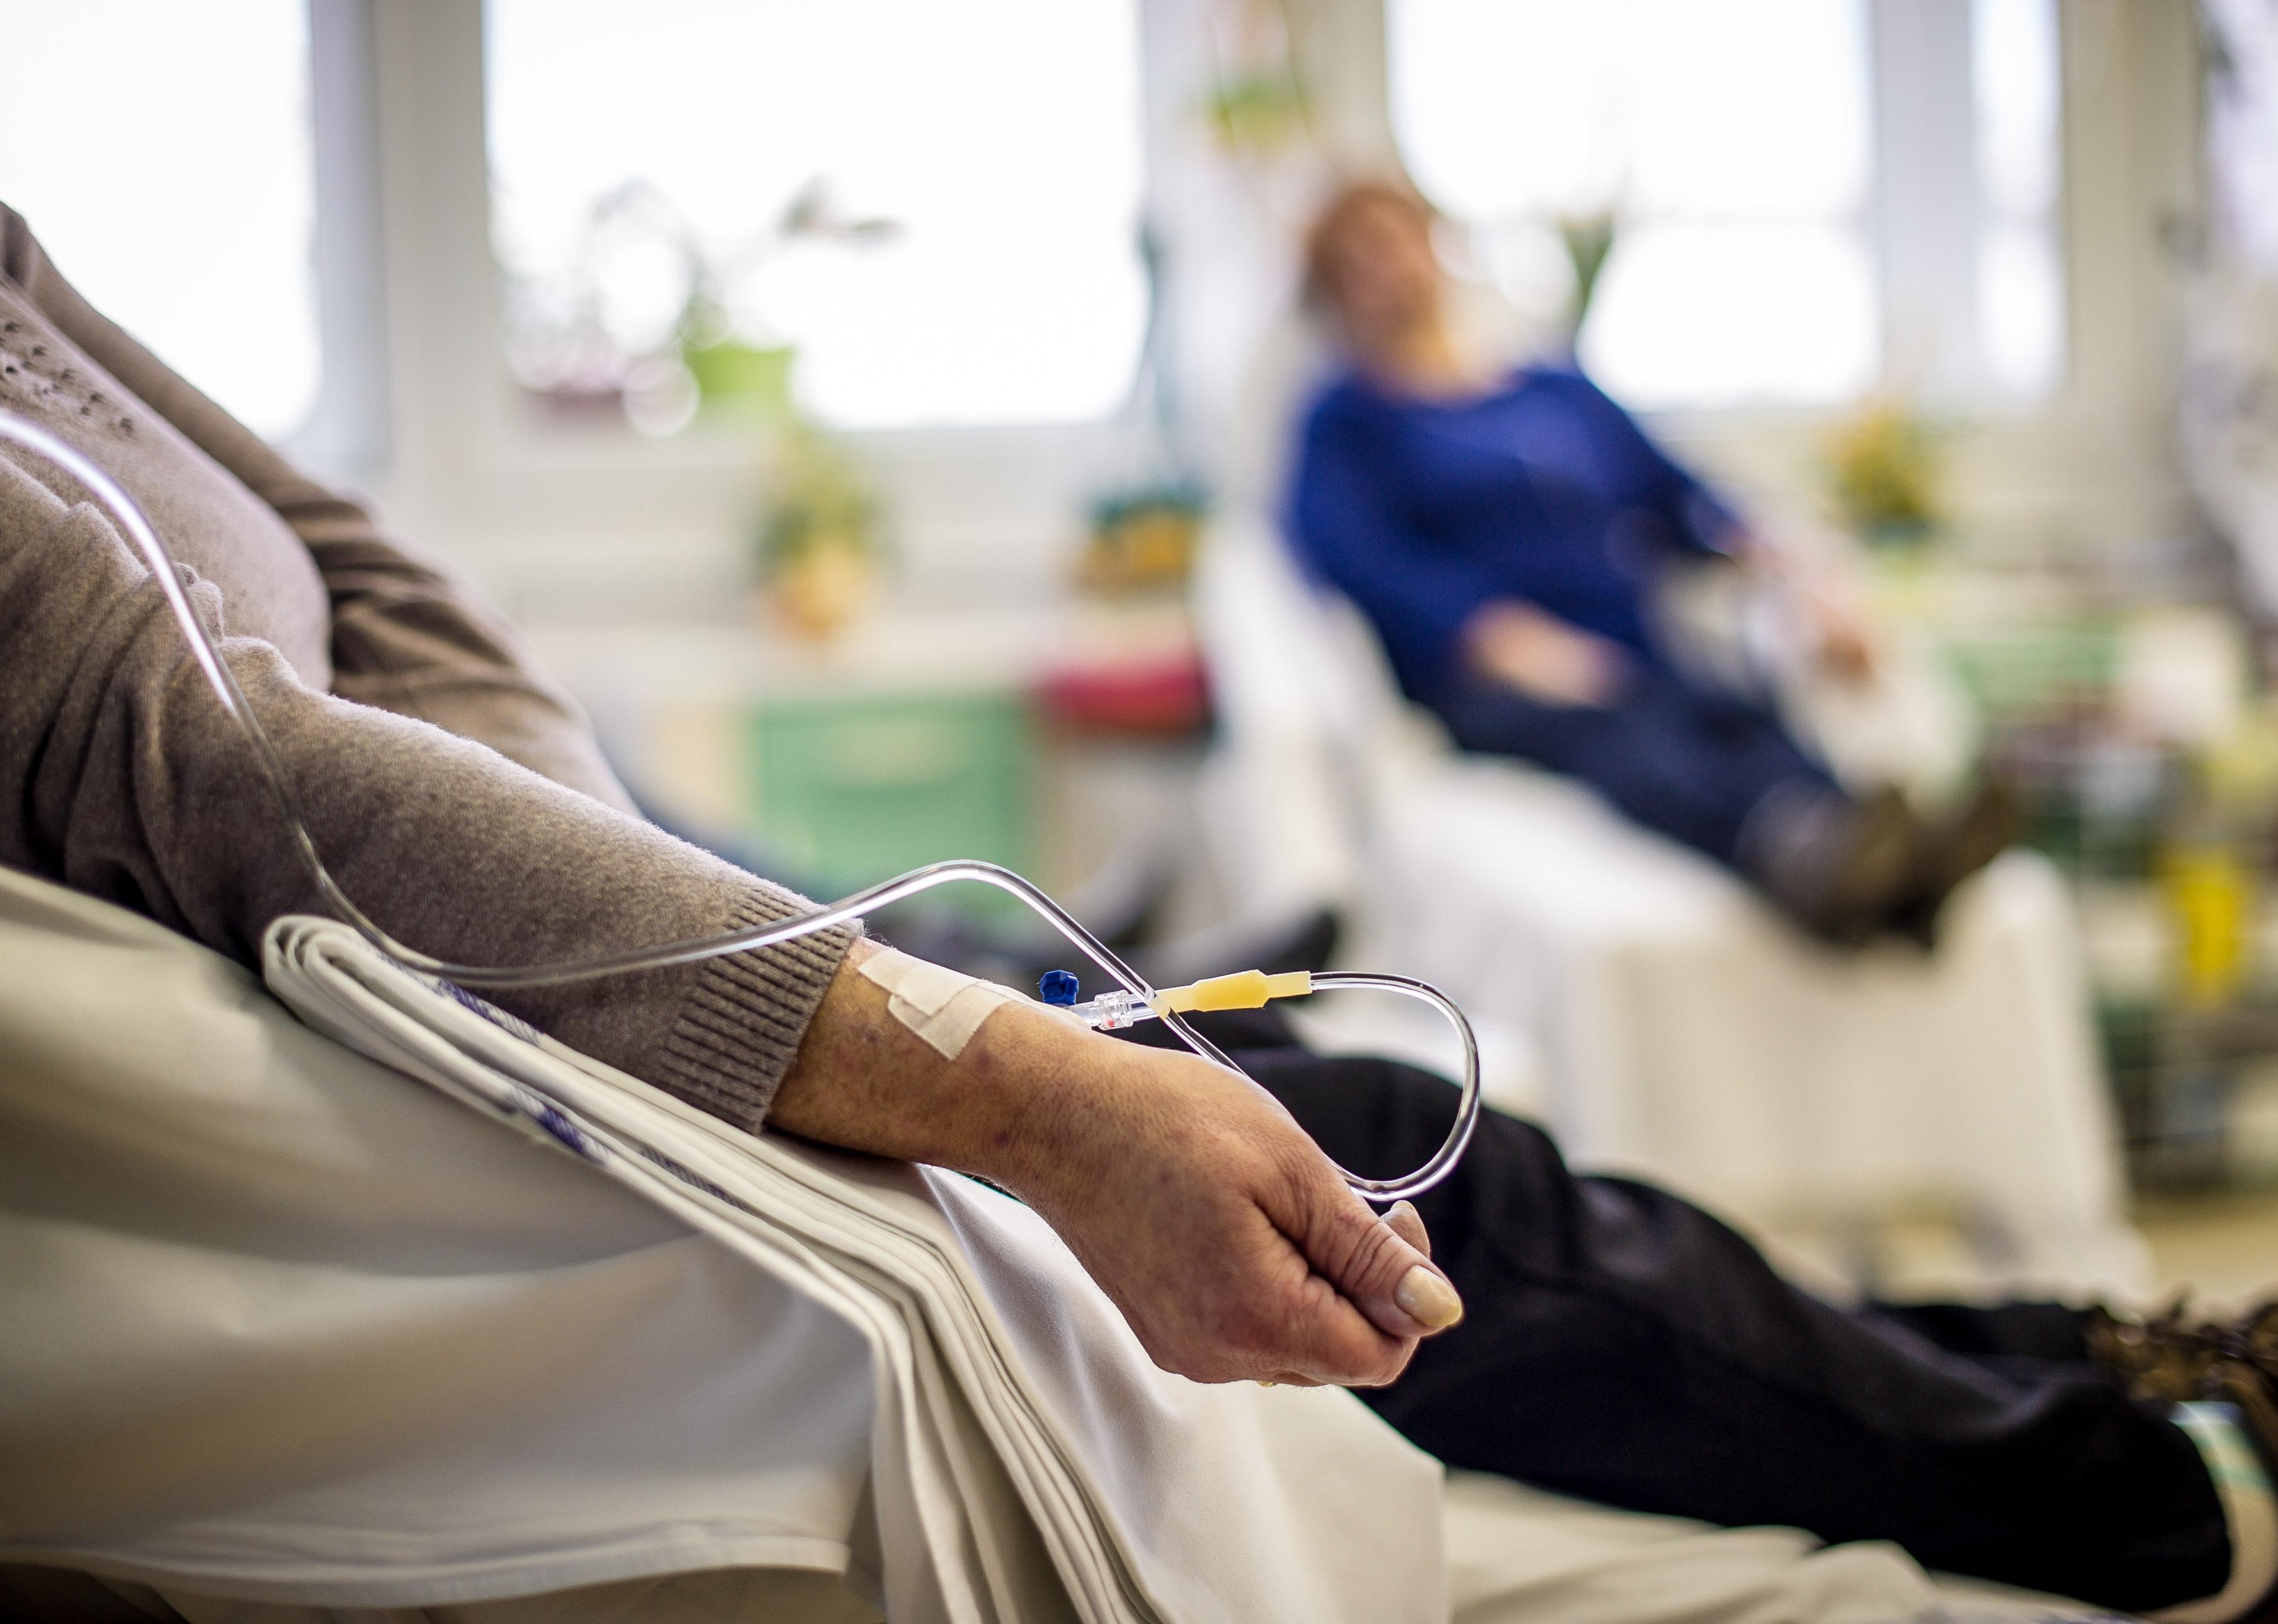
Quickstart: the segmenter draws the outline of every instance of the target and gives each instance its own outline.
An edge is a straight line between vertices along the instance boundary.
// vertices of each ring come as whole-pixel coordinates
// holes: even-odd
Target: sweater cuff
[[[802,1038],[859,931],[846,924],[761,950],[725,955],[704,961],[663,1045],[656,1083],[692,1104],[745,1131],[758,1133],[768,1107],[796,1058]],[[763,925],[808,906],[788,891],[767,886],[743,899],[722,926],[723,932]]]

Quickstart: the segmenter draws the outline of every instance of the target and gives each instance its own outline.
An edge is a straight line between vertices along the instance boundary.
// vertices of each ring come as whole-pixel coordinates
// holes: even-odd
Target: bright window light
[[[1135,241],[1142,182],[1136,19],[1129,0],[488,0],[488,120],[494,246],[508,280],[508,362],[526,387],[556,399],[639,390],[642,370],[722,338],[750,349],[793,346],[799,402],[826,423],[846,428],[1090,421],[1114,411],[1131,388],[1145,326],[1147,290]],[[702,277],[708,319],[691,322],[692,268]]]
[[[2240,257],[2248,268],[2265,275],[2278,270],[2278,16],[2259,0],[2207,0],[2204,9],[2209,45],[2220,48],[2207,79],[2208,170],[2219,253]]]
[[[305,0],[233,0],[227,5],[184,5],[178,0],[73,0],[73,4],[11,7],[7,22],[11,69],[0,103],[0,199],[25,217],[60,270],[89,301],[257,432],[277,437],[298,426],[315,405],[321,377],[311,242],[314,215]]]
[[[1977,286],[1983,356],[1990,380],[1999,392],[2027,399],[2045,396],[2060,380],[2064,365],[2066,309],[2059,226],[2060,174],[2060,97],[2057,0],[1975,0],[1972,20],[1980,203]]]
[[[1475,228],[1489,265],[1522,305],[1559,303],[1571,287],[1555,232],[1558,218],[1614,211],[1620,229],[1579,344],[1581,360],[1610,391],[1642,408],[1839,402],[1870,386],[1879,365],[1879,319],[1866,211],[1873,171],[1863,0],[1392,0],[1387,14],[1393,125],[1409,171],[1433,202]]]

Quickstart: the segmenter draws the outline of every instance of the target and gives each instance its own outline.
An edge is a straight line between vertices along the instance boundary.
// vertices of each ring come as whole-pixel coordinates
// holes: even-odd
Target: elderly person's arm
[[[1453,1294],[1423,1260],[1421,1228],[1379,1224],[1271,1099],[1195,1060],[1122,1046],[1026,1009],[999,1010],[954,1062],[936,1054],[890,1015],[883,992],[841,967],[847,939],[835,934],[691,967],[500,995],[503,1003],[569,1042],[754,1130],[772,1102],[774,1125],[837,1145],[979,1172],[1026,1198],[1056,1224],[1162,1364],[1197,1377],[1382,1382],[1398,1374],[1418,1336],[1454,1317]],[[0,860],[134,908],[244,960],[279,914],[320,909],[245,743],[210,693],[153,583],[108,522],[0,461]],[[531,961],[727,929],[791,912],[798,900],[589,798],[426,724],[308,689],[270,645],[226,636],[221,646],[296,785],[313,837],[344,888],[392,932],[440,956],[478,962]],[[202,582],[195,595],[210,626],[227,632],[220,594]]]
[[[0,461],[0,860],[142,912],[242,961],[257,962],[261,932],[279,914],[325,909],[293,851],[248,746],[218,704],[147,572],[107,521],[88,506],[69,507],[15,464]],[[675,841],[648,824],[438,727],[309,688],[271,644],[228,633],[228,608],[210,583],[195,597],[282,756],[320,850],[348,892],[388,931],[424,951],[462,962],[529,962],[722,931],[796,912],[799,899]],[[850,939],[842,932],[696,966],[501,996],[501,1001],[573,1046],[629,1069],[741,1126],[757,1128]]]
[[[1546,704],[1603,705],[1617,692],[1631,663],[1618,646],[1572,626],[1531,603],[1491,595],[1471,561],[1417,544],[1413,525],[1398,507],[1384,479],[1382,425],[1347,391],[1334,391],[1307,415],[1284,519],[1291,541],[1312,571],[1357,604],[1375,627],[1403,685],[1412,695],[1432,695],[1468,674],[1487,678]]]
[[[525,963],[722,931],[798,912],[804,900],[678,842],[632,816],[572,706],[522,661],[508,632],[443,575],[389,543],[358,507],[312,484],[71,293],[13,216],[0,209],[1,344],[0,402],[131,468],[164,531],[195,540],[218,576],[194,594],[284,760],[318,846],[345,890],[394,935],[444,959]],[[565,1040],[733,1122],[978,1173],[1021,1195],[1055,1223],[1165,1366],[1201,1378],[1389,1381],[1426,1331],[1458,1311],[1410,1213],[1380,1224],[1270,1098],[1196,1061],[1125,1046],[1021,1008],[998,1011],[952,1062],[905,1030],[849,960],[874,950],[843,931],[689,967],[501,995],[500,1001]],[[55,471],[0,455],[0,860],[141,911],[247,962],[279,914],[321,909],[244,742],[215,701],[138,557]],[[245,626],[271,626],[294,655]]]
[[[536,670],[510,629],[448,573],[387,535],[360,502],[315,481],[88,303],[57,269],[20,217],[0,206],[0,274],[68,340],[284,521],[312,559],[330,602],[331,690],[343,697],[429,722],[461,737],[478,740],[541,775],[630,813],[633,804],[600,755],[584,718],[566,694]]]
[[[1786,594],[1819,661],[1838,678],[1854,679],[1873,675],[1878,658],[1871,629],[1854,604],[1820,572],[1803,568],[1762,532],[1740,517],[1719,494],[1654,440],[1630,413],[1580,374],[1567,380],[1571,397],[1595,431],[1647,471],[1661,545],[1678,554],[1736,563]]]

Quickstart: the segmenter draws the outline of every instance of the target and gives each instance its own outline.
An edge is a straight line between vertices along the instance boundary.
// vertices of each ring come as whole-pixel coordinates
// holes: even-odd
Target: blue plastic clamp
[[[1047,1006],[1073,1007],[1078,1002],[1081,990],[1079,977],[1074,974],[1063,969],[1045,971],[1039,981],[1038,991],[1039,1000]]]

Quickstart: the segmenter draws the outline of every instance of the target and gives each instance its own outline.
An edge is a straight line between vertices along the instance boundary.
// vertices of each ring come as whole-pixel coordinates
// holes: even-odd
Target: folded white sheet
[[[839,1574],[900,1619],[1458,1620],[1464,1624],[1864,1624],[1932,1616],[2088,1617],[2048,1601],[1955,1592],[1885,1546],[1823,1550],[1793,1530],[1724,1531],[1581,1505],[1494,1480],[1459,1477],[1442,1501],[1438,1472],[1341,1393],[1199,1388],[1155,1371],[1059,1244],[1024,1210],[967,1182],[745,1137],[411,980],[332,924],[289,923],[271,939],[271,976],[311,1022],[387,1060],[382,1066],[297,1023],[243,970],[144,919],[0,868],[0,1560],[57,1562],[148,1584],[198,1620],[571,1620],[746,1616],[801,1569]]]
[[[1540,1491],[1496,1476],[1451,1472],[1444,1505],[1455,1624],[2127,1624],[2107,1611],[1991,1584],[1930,1575],[1896,1545],[1868,1541],[1829,1547],[1801,1530],[1784,1528],[1721,1528],[1691,1520],[1619,1511]]]
[[[288,917],[270,931],[264,961],[270,988],[311,1025],[578,1157],[856,1327],[868,1346],[877,1399],[871,1464],[891,1616],[1351,1620],[1376,1624],[1447,1615],[1438,1547],[1438,1470],[1342,1393],[1196,1386],[1154,1368],[1107,1300],[1043,1223],[1013,1201],[959,1177],[749,1137],[552,1041],[470,995],[412,977],[333,921]]]
[[[765,1566],[846,1570],[898,1619],[1445,1620],[1437,1468],[1342,1393],[1196,1386],[1159,1372],[1051,1232],[1017,1205],[964,1180],[745,1137],[414,980],[329,923],[282,923],[269,942],[272,980],[314,1025],[388,1062],[385,1069],[297,1024],[238,969],[146,921],[0,870],[0,1559],[59,1560],[185,1592],[375,1608],[477,1600],[658,1574]]]

